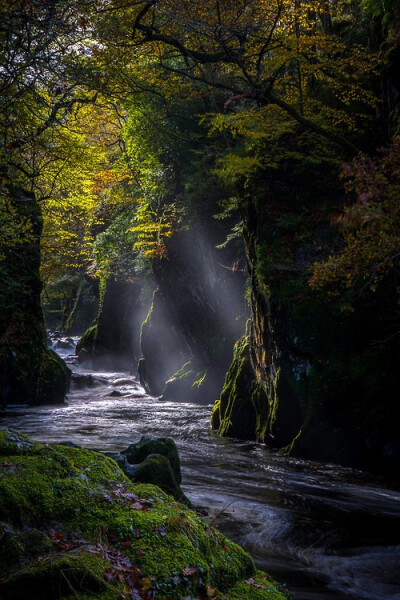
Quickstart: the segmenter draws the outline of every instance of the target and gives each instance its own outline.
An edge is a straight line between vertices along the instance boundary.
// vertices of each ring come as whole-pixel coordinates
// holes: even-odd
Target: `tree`
[[[398,266],[400,255],[400,208],[399,204],[400,184],[400,140],[396,137],[389,149],[382,148],[378,156],[374,159],[365,154],[356,155],[351,164],[344,165],[343,176],[348,197],[351,201],[335,219],[336,224],[343,237],[343,247],[323,261],[314,263],[310,284],[315,289],[328,289],[333,296],[339,296],[345,289],[359,294],[366,290],[375,291],[383,282],[388,275],[394,277],[398,276]]]
[[[365,49],[354,44],[344,45],[335,31],[334,22],[346,9],[346,3],[318,1],[303,2],[248,0],[237,2],[218,0],[205,3],[200,2],[156,0],[151,2],[139,2],[122,7],[116,3],[108,10],[116,12],[124,21],[133,23],[133,36],[124,29],[120,43],[135,52],[146,53],[148,69],[159,75],[159,82],[167,72],[174,82],[178,79],[191,81],[193,91],[196,85],[206,90],[215,89],[220,91],[224,98],[223,110],[235,113],[245,106],[255,109],[272,106],[304,128],[341,147],[352,156],[356,148],[348,134],[357,127],[364,105],[374,102],[364,78],[376,68],[376,61]]]

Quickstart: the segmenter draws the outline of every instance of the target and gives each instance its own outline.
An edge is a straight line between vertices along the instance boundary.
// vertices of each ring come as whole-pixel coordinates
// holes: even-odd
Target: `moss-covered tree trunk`
[[[0,264],[1,281],[0,292],[0,404],[25,404],[58,403],[63,401],[67,390],[69,371],[61,359],[53,352],[46,347],[46,334],[42,310],[40,302],[41,284],[39,271],[40,263],[40,240],[42,228],[42,218],[40,209],[33,195],[9,186],[9,204],[14,226],[9,230],[14,239],[2,241],[2,258]]]

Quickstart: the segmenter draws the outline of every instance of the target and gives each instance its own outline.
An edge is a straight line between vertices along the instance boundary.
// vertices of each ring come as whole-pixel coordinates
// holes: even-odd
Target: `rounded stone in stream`
[[[143,436],[138,443],[131,445],[121,453],[126,456],[128,463],[133,464],[137,464],[142,462],[150,455],[156,454],[164,456],[169,460],[174,477],[178,486],[180,485],[182,480],[179,455],[177,447],[174,441],[170,438],[152,438],[147,436]]]
[[[56,341],[55,347],[58,349],[72,349],[75,347],[75,343],[73,339],[71,338],[61,338]]]
[[[94,379],[92,375],[90,374],[76,373],[72,373],[71,377],[71,381],[75,387],[80,389],[86,387],[92,387],[94,383]]]
[[[128,471],[129,477],[138,482],[143,483],[151,483],[156,485],[171,495],[176,499],[180,501],[184,501],[184,496],[177,482],[169,460],[167,457],[160,454],[149,454],[140,464],[129,465]]]

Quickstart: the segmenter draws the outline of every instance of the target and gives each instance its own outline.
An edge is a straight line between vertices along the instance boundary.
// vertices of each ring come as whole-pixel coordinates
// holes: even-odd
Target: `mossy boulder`
[[[150,454],[139,464],[130,466],[129,471],[129,477],[135,481],[138,482],[155,484],[181,502],[187,501],[175,478],[170,462],[167,457],[160,454]]]
[[[130,445],[126,450],[122,452],[126,457],[128,462],[131,464],[136,464],[140,463],[150,455],[154,454],[158,455],[162,455],[168,459],[176,482],[179,486],[182,480],[179,454],[175,442],[170,438],[154,438],[143,436],[138,443]]]
[[[236,600],[249,596],[258,600],[284,600],[285,596],[265,574],[257,573],[250,556],[193,512],[154,486],[131,483],[113,460],[97,452],[60,445],[44,445],[33,442],[13,430],[2,430],[0,437],[3,456],[0,462],[0,560],[1,596],[4,600],[41,600],[63,600],[99,598],[103,600],[131,598],[177,600],[186,597],[210,597],[220,600]]]
[[[144,435],[139,442],[135,444],[131,444],[127,449],[120,454],[116,453],[105,453],[112,457],[120,466],[126,475],[132,480],[136,482],[154,484],[160,487],[162,490],[171,495],[177,500],[186,504],[190,504],[180,487],[181,480],[182,480],[178,450],[174,441],[170,438],[151,438]]]

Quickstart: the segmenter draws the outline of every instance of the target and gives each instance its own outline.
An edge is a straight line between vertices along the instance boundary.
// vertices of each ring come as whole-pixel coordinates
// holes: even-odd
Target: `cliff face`
[[[212,403],[219,393],[230,360],[232,345],[243,327],[244,305],[243,296],[244,274],[228,261],[233,257],[215,249],[215,240],[206,236],[203,227],[199,225],[176,235],[168,244],[168,256],[154,265],[154,277],[158,287],[149,315],[142,327],[141,342],[143,357],[140,362],[139,371],[142,382],[149,392],[158,395],[162,393],[164,399]]]
[[[386,281],[381,292],[359,296],[351,310],[346,311],[326,295],[313,291],[308,284],[309,268],[324,248],[331,247],[333,233],[326,220],[314,218],[306,224],[307,236],[300,237],[282,229],[282,220],[274,220],[250,201],[247,209],[245,235],[247,260],[251,283],[251,320],[246,337],[237,344],[233,362],[226,378],[222,393],[213,410],[212,425],[222,434],[245,438],[262,439],[273,448],[307,458],[331,461],[347,465],[391,471],[400,463],[400,442],[397,363],[400,347],[398,335],[392,336],[398,295],[394,281]],[[284,238],[285,252],[290,249],[291,262],[278,262],[278,252],[274,241]]]
[[[10,188],[10,204],[13,208],[15,222],[28,231],[28,241],[24,240],[2,248],[3,257],[0,266],[0,271],[2,279],[0,305],[0,404],[25,404],[58,403],[63,401],[67,390],[69,372],[65,365],[57,355],[46,347],[45,338],[45,326],[40,302],[41,284],[39,272],[40,262],[40,239],[42,228],[42,219],[40,209],[33,195],[18,189]]]
[[[105,283],[101,295],[98,315],[94,323],[86,332],[79,342],[76,349],[80,362],[90,364],[95,368],[106,369],[133,370],[140,355],[139,340],[140,325],[145,313],[141,298],[142,288],[142,281],[138,279],[131,281],[123,281],[110,276]]]

